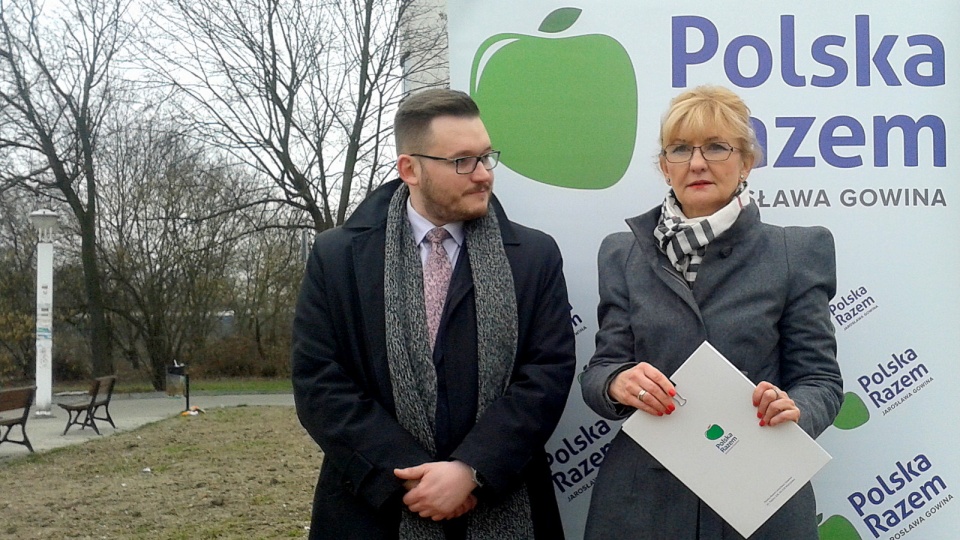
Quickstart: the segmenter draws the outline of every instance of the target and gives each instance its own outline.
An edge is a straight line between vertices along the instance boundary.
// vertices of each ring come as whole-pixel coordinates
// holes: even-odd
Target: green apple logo
[[[501,161],[512,170],[528,178],[554,186],[581,189],[605,189],[617,183],[624,175],[632,159],[637,133],[637,84],[632,62],[623,46],[610,36],[599,34],[560,37],[513,34],[497,34],[485,40],[477,50],[472,65],[470,93],[480,107],[483,119],[495,147],[502,151]],[[569,7],[555,10],[546,17],[538,29],[541,33],[554,34],[569,29],[580,16],[582,9]]]
[[[712,424],[705,433],[706,438],[712,441],[718,439],[724,435],[724,431],[720,425]]]
[[[869,420],[870,416],[869,411],[862,400],[856,393],[850,392],[846,392],[842,406],[833,424],[837,429],[848,430],[854,429],[863,425]]]
[[[840,515],[833,515],[825,522],[819,526],[818,531],[820,540],[861,540],[861,537],[852,524],[844,517]],[[818,514],[818,524],[822,519],[822,514]]]

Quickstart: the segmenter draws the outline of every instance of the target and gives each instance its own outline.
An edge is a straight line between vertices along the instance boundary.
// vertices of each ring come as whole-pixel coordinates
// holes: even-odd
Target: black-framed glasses
[[[691,160],[696,149],[700,149],[703,159],[707,161],[723,161],[727,160],[736,148],[726,142],[716,141],[697,146],[682,143],[669,145],[664,148],[662,154],[668,162],[675,163],[685,163]]]
[[[438,161],[442,161],[451,162],[455,164],[457,174],[467,175],[473,173],[479,163],[482,163],[485,169],[489,171],[496,167],[499,162],[500,151],[492,151],[479,156],[467,156],[456,158],[448,158],[419,154],[409,154],[412,156],[420,157]]]

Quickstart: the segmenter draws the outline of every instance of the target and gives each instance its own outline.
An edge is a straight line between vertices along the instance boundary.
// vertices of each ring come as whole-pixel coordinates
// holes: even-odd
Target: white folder
[[[710,344],[705,341],[670,378],[678,393],[676,410],[670,415],[654,416],[639,410],[624,422],[622,429],[679,479],[744,537],[749,537],[820,470],[832,457],[794,422],[761,427],[751,398],[755,385]]]

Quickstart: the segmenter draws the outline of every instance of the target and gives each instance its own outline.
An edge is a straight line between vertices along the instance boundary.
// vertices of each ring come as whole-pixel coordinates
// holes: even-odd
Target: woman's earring
[[[666,179],[666,183],[667,185],[671,185],[671,180],[668,176]]]
[[[745,178],[745,177],[742,173],[739,177],[739,178],[742,182]]]

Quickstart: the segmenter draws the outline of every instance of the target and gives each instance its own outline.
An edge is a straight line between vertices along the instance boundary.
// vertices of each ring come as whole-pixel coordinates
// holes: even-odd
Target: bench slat
[[[35,452],[26,434],[26,423],[29,417],[29,411],[34,398],[36,386],[0,390],[0,411],[22,410],[20,417],[13,417],[0,420],[0,427],[5,428],[0,439],[0,443],[9,442],[26,446],[30,452]],[[16,426],[20,426],[22,439],[18,440],[9,438],[11,430]]]
[[[79,425],[81,430],[89,425],[99,436],[100,432],[95,420],[108,421],[112,427],[116,428],[109,411],[109,406],[116,380],[116,376],[108,376],[92,379],[88,393],[88,400],[84,402],[57,405],[68,412],[68,421],[63,433],[65,436],[72,425]],[[97,411],[102,408],[104,416],[97,416]]]
[[[0,390],[0,411],[7,411],[21,409],[32,404],[32,400],[35,387],[23,387],[21,388],[15,388]]]

